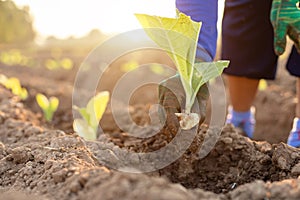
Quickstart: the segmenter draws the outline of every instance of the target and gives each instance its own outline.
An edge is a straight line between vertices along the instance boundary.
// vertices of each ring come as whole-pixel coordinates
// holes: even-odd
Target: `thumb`
[[[294,42],[294,45],[299,53],[300,53],[300,31],[298,31],[293,27],[292,27],[288,29],[288,35],[293,42]]]
[[[280,21],[277,21],[277,25],[274,29],[274,49],[276,54],[279,55],[283,54],[285,50],[286,44],[286,42],[287,26],[284,22]]]

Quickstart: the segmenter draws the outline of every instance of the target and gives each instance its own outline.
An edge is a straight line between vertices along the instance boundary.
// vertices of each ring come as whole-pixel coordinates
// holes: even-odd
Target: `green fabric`
[[[286,44],[286,35],[287,35],[293,40],[295,45],[298,50],[299,53],[300,51],[300,17],[299,0],[273,0],[270,18],[274,29],[274,45],[275,51],[277,55],[280,55],[284,52]]]

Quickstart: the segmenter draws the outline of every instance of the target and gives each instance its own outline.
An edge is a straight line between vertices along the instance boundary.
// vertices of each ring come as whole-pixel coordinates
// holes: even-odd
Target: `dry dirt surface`
[[[117,163],[125,159],[120,152],[121,148],[126,148],[132,151],[148,152],[159,148],[164,145],[163,141],[169,141],[174,136],[166,136],[167,129],[149,139],[134,140],[121,132],[113,134],[108,133],[99,137],[98,142],[86,142],[75,134],[48,128],[42,124],[36,114],[25,108],[23,104],[8,91],[0,87],[0,184],[1,190],[0,199],[43,199],[47,200],[64,199],[69,200],[74,199],[99,199],[103,200],[114,199],[166,199],[196,199],[220,199],[224,200],[235,199],[300,199],[300,193],[300,151],[281,143],[272,145],[266,142],[256,142],[237,134],[233,127],[226,126],[213,150],[203,160],[195,156],[195,152],[202,143],[204,136],[209,133],[204,125],[189,149],[175,162],[164,168],[148,174],[138,174],[119,172],[102,165],[101,160],[109,160]],[[134,113],[138,113],[142,109],[146,109],[141,106],[137,106],[132,108]],[[120,156],[117,159],[111,155]]]
[[[10,77],[15,75],[27,89],[29,93],[29,98],[23,102],[0,86],[0,200],[21,200],[25,199],[52,200],[98,200],[139,199],[168,200],[197,200],[201,199],[222,200],[237,200],[300,199],[300,150],[292,148],[281,142],[285,142],[294,116],[295,102],[295,91],[294,86],[295,80],[280,68],[277,80],[269,83],[267,90],[259,91],[255,102],[257,123],[254,141],[239,135],[237,131],[229,125],[225,126],[219,138],[205,125],[201,126],[200,132],[196,135],[189,148],[174,162],[167,166],[148,173],[127,173],[116,170],[123,163],[135,164],[144,161],[139,157],[131,157],[127,152],[150,153],[162,148],[171,143],[176,135],[176,131],[166,127],[150,138],[143,139],[131,137],[129,133],[120,129],[115,123],[111,109],[107,109],[100,123],[103,130],[96,142],[88,142],[79,137],[73,132],[72,125],[73,120],[72,109],[72,92],[74,81],[79,64],[70,71],[49,71],[39,68],[30,68],[22,66],[6,66],[0,64],[0,72]],[[144,125],[149,123],[148,111],[151,104],[157,102],[157,94],[156,87],[150,87],[145,90],[141,90],[131,100],[130,115],[138,125]],[[55,113],[52,123],[46,123],[34,99],[37,92],[43,93],[47,96],[57,96],[60,100],[59,110]],[[113,85],[122,75],[118,67],[122,64],[116,62],[109,72],[110,76],[105,76],[108,80],[103,80],[101,90],[113,90]],[[216,144],[208,155],[198,155],[199,149],[211,145],[210,141],[204,142],[204,138],[218,139]],[[152,158],[155,161],[168,160],[178,149]],[[107,162],[114,168],[108,167]]]

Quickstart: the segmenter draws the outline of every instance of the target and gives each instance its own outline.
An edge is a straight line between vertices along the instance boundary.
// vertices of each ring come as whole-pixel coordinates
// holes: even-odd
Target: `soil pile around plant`
[[[58,199],[97,199],[101,200],[116,199],[166,199],[189,199],[193,200],[206,199],[220,199],[224,200],[235,199],[300,199],[300,179],[297,179],[300,174],[300,150],[288,147],[284,144],[272,145],[266,142],[255,142],[237,134],[235,130],[229,126],[225,127],[212,151],[203,160],[196,156],[200,147],[204,145],[203,140],[208,133],[210,138],[214,137],[214,132],[210,132],[204,125],[190,147],[180,158],[170,165],[164,168],[148,174],[136,174],[120,172],[103,166],[101,161],[108,161],[116,165],[129,157],[121,153],[125,149],[135,152],[152,152],[162,147],[173,139],[173,133],[166,134],[167,130],[163,130],[159,134],[147,139],[134,140],[122,132],[110,133],[100,136],[98,142],[87,142],[74,134],[68,134],[59,130],[50,130],[42,126],[35,114],[24,108],[23,104],[7,90],[0,88],[0,187],[1,191],[0,199],[47,199],[51,200]],[[133,113],[137,113],[141,107],[134,107]]]

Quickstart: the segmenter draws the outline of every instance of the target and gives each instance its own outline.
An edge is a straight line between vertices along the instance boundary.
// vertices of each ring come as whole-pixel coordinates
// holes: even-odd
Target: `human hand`
[[[162,107],[159,110],[159,117],[161,122],[165,122],[172,131],[176,131],[179,126],[179,122],[177,117],[174,113],[180,113],[184,107],[185,103],[185,94],[184,89],[180,80],[180,75],[176,75],[163,81],[159,85],[159,103]],[[199,105],[199,109],[198,113],[200,118],[199,125],[202,124],[205,119],[206,111],[206,106],[209,95],[208,89],[206,84],[199,89],[196,98]],[[192,110],[196,108],[193,106]],[[161,109],[164,108],[165,112]]]
[[[277,55],[281,55],[285,51],[286,41],[286,35],[288,35],[294,43],[294,44],[300,54],[300,9],[299,0],[273,0],[270,18],[274,29],[274,44],[275,52]]]

